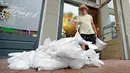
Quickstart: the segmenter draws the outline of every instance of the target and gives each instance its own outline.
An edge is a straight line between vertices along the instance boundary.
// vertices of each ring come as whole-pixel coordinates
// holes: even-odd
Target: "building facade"
[[[50,38],[52,40],[56,40],[65,37],[69,37],[69,35],[67,35],[71,33],[63,33],[68,31],[67,30],[74,32],[75,32],[74,28],[69,28],[73,26],[68,24],[65,26],[63,26],[63,18],[67,7],[66,5],[68,4],[72,9],[70,8],[70,13],[71,11],[74,15],[76,11],[78,16],[81,13],[78,13],[78,7],[81,3],[85,3],[90,8],[89,13],[93,16],[95,25],[98,31],[99,35],[98,35],[100,39],[101,39],[108,44],[106,48],[102,51],[101,52],[101,58],[104,59],[130,59],[130,49],[129,38],[130,40],[129,31],[129,14],[130,8],[127,6],[130,6],[129,1],[130,0],[121,1],[123,0],[41,0],[43,1],[42,4],[38,4],[41,6],[38,12],[40,12],[39,15],[36,11],[35,14],[31,16],[31,14],[29,13],[27,14],[17,13],[21,11],[20,10],[16,12],[17,14],[27,16],[30,18],[31,17],[36,17],[36,15],[40,17],[36,18],[35,19],[35,20],[38,19],[36,24],[40,24],[36,26],[32,25],[33,27],[37,27],[35,31],[28,31],[28,35],[30,33],[33,35],[31,36],[29,35],[28,37],[27,35],[21,36],[17,36],[13,34],[13,36],[9,34],[8,36],[12,36],[13,37],[9,39],[1,37],[0,36],[1,44],[4,42],[3,46],[0,46],[0,52],[4,52],[3,51],[6,53],[2,53],[1,56],[7,56],[8,53],[13,52],[28,50],[33,50],[37,48],[39,44],[40,45],[43,45],[46,38]],[[13,42],[13,48],[11,44],[9,45],[10,47],[5,47],[5,43],[6,44],[11,43],[9,42]],[[33,22],[31,24],[29,21],[30,25],[30,26],[26,26],[30,29],[32,28],[30,27]],[[24,31],[22,27],[22,33],[24,33],[25,29]],[[18,9],[15,7],[19,7],[21,6],[16,6],[13,8]],[[5,34],[2,33],[3,36],[6,37]],[[31,10],[32,12],[31,8],[25,11]],[[27,47],[21,47],[22,46],[29,46]],[[0,26],[1,27],[7,27],[5,26]],[[16,44],[20,47],[15,46]],[[19,40],[21,37],[23,39]],[[32,39],[28,40],[26,40],[30,38]],[[10,49],[8,48],[12,47],[12,49]],[[31,21],[35,21],[33,20],[28,20]],[[26,7],[22,9],[24,10]],[[25,43],[29,43],[28,45]],[[17,39],[16,39],[13,38],[19,38]],[[15,40],[9,40],[12,39],[13,39]],[[17,42],[22,41],[19,43]],[[68,11],[69,9],[69,8],[67,9]],[[75,10],[75,11],[73,10],[74,8]],[[3,47],[5,48],[3,49],[2,49]],[[27,27],[26,30],[27,32]],[[20,45],[23,44],[25,45]],[[29,48],[31,49],[26,49]]]

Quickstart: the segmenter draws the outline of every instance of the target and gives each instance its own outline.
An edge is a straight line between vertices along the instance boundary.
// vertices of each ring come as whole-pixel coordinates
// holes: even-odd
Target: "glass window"
[[[63,19],[62,23],[63,21],[62,26],[62,38],[65,37],[73,37],[75,35],[76,31],[77,31],[75,26],[73,22],[72,24],[72,20],[75,19],[76,19],[76,18],[79,14],[79,9],[78,11],[79,8],[78,7],[68,3],[64,3],[64,12]]]
[[[115,20],[115,16],[110,14],[109,15],[109,20],[108,18],[109,23],[108,21],[109,24],[105,26],[104,26],[103,30],[104,36],[103,35],[104,41],[114,40],[112,39],[117,39],[116,26]]]
[[[113,0],[108,3],[108,7],[114,9]]]
[[[112,23],[115,22],[115,16],[111,14],[109,14],[109,21],[108,19],[110,25]]]
[[[64,13],[67,13],[72,12],[74,16],[80,15],[79,14],[79,12],[78,7],[67,3],[64,3]]]
[[[109,41],[110,40],[117,39],[116,25],[115,17],[114,12],[113,0],[111,0],[110,3],[109,2],[107,6],[103,8],[104,12],[103,10],[105,17],[102,17],[105,19],[102,19],[103,25],[103,36],[102,37],[104,41]]]
[[[21,35],[28,36],[32,36],[36,37],[37,35],[38,28],[40,16],[41,8],[42,4],[42,0],[37,0],[39,1],[35,0],[0,0],[0,33],[7,34]]]

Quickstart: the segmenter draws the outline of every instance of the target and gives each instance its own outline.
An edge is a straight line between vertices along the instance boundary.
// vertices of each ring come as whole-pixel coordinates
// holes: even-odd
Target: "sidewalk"
[[[100,68],[90,65],[92,66],[85,66],[79,70],[65,69],[56,70],[50,71],[45,71],[41,70],[43,71],[38,71],[38,72],[34,69],[24,70],[21,71],[11,70],[7,68],[8,64],[7,63],[7,59],[0,59],[0,73],[126,73],[130,73],[130,60],[103,60],[105,64],[102,68]]]

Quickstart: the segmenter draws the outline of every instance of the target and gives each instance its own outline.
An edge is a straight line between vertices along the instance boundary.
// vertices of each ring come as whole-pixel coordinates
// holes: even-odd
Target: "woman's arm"
[[[94,31],[96,36],[97,36],[98,33],[94,23],[93,20],[93,16],[91,21],[92,27]]]
[[[94,23],[92,23],[93,30],[95,31],[96,37],[98,33],[97,34],[97,30]]]

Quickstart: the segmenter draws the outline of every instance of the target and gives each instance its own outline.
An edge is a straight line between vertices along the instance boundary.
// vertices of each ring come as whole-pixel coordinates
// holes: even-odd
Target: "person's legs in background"
[[[81,44],[82,49],[85,50],[86,50],[86,45],[85,44]],[[86,35],[85,34],[81,34],[81,36],[85,41],[86,39]]]
[[[92,42],[92,44],[96,44],[96,38],[95,34],[81,34],[81,36],[84,40]],[[83,44],[82,43],[82,47],[84,50],[88,50],[89,48],[87,45]]]
[[[96,38],[95,34],[92,34],[90,37],[90,42],[91,40],[92,44],[96,44]],[[100,51],[95,49],[95,51],[96,53],[100,53]]]

